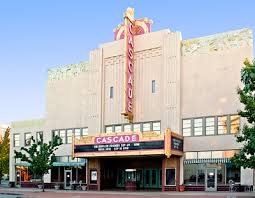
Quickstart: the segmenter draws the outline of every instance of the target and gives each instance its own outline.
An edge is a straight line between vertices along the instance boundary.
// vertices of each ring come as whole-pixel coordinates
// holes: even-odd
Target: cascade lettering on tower
[[[149,33],[151,30],[151,25],[153,22],[147,18],[144,18],[137,20],[134,19],[134,8],[128,8],[124,14],[124,24],[118,25],[118,26],[114,31],[114,39],[117,40],[124,39],[124,102],[122,115],[130,121],[128,122],[132,122],[133,120],[134,86],[134,36]]]
[[[123,70],[125,71],[124,76],[124,112],[122,113],[131,123],[133,119],[133,76],[134,56],[134,33],[133,35],[134,27],[134,9],[132,8],[128,8],[124,15],[125,25],[125,33],[124,38],[125,48],[125,52],[124,58],[125,56],[124,65],[125,69]]]

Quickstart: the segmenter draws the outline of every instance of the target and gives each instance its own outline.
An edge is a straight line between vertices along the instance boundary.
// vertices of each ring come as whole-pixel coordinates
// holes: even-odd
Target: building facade
[[[13,150],[29,144],[31,135],[36,136],[42,131],[44,142],[50,141],[54,135],[59,135],[64,142],[57,151],[53,169],[45,177],[45,182],[51,185],[58,183],[67,189],[71,187],[71,181],[86,183],[89,189],[97,190],[110,189],[140,189],[177,190],[183,183],[187,190],[199,190],[216,191],[227,190],[229,180],[233,180],[237,183],[249,185],[254,185],[254,170],[246,169],[237,169],[228,160],[240,149],[241,145],[236,143],[235,136],[239,132],[244,122],[237,114],[237,110],[242,107],[237,96],[236,87],[241,86],[240,73],[245,58],[253,60],[253,38],[251,29],[243,29],[187,40],[182,40],[181,32],[173,32],[167,29],[151,33],[151,25],[152,21],[146,18],[135,20],[133,9],[128,9],[124,16],[124,23],[114,30],[114,41],[100,45],[97,49],[91,51],[89,61],[50,69],[48,71],[45,119],[37,121],[16,122],[12,124],[11,137],[10,180],[24,186],[31,185],[29,170],[29,165],[14,159]]]

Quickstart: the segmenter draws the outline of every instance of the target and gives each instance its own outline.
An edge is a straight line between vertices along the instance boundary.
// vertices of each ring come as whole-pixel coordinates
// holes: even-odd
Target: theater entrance
[[[119,158],[117,159],[113,158],[101,159],[101,186],[102,190],[111,189],[127,190],[131,191],[142,190],[156,190],[161,191],[162,185],[162,157],[155,157],[151,158],[145,157],[140,158]]]
[[[130,185],[134,181],[136,185],[136,189],[147,189],[145,188],[152,189],[160,189],[161,187],[162,175],[162,169],[160,168],[155,168],[151,169],[149,168],[145,169],[141,168],[143,169],[118,169],[117,172],[117,177],[116,186],[120,188],[125,188],[125,184],[126,186],[129,181]]]

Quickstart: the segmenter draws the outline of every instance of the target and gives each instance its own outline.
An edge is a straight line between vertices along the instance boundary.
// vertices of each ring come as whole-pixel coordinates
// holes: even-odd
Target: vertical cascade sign
[[[121,113],[130,121],[128,122],[132,122],[133,118],[133,88],[134,82],[133,84],[134,60],[134,9],[132,8],[128,8],[124,14],[125,27],[124,38],[124,48],[125,46],[124,53],[124,112]]]

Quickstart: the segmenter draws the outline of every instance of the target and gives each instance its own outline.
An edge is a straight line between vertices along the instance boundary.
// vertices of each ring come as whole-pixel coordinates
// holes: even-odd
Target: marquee
[[[99,135],[93,136],[86,136],[79,139],[73,139],[73,157],[95,157],[118,156],[129,156],[152,155],[165,155],[169,158],[172,154],[181,156],[183,153],[183,138],[182,136],[167,129],[165,134],[154,132],[130,132],[110,133],[108,134],[104,133]]]

